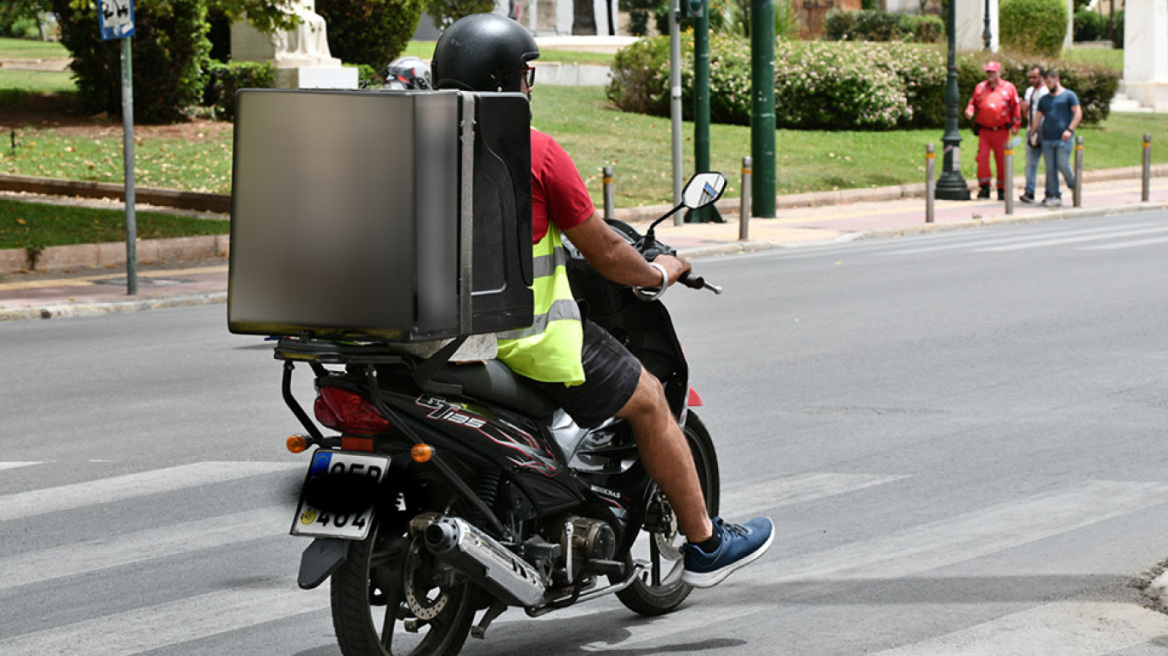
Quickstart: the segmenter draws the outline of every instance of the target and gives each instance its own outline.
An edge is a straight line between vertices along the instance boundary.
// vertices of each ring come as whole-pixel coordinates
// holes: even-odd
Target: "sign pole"
[[[133,122],[132,57],[132,37],[124,37],[122,41],[121,55],[124,159],[127,275],[127,295],[137,295],[136,227]]]
[[[123,138],[124,160],[127,273],[127,295],[137,295],[136,227],[134,173],[133,128],[132,50],[131,39],[134,33],[134,21],[133,0],[100,0],[98,13],[100,34],[103,41],[121,39],[120,59],[123,120]]]

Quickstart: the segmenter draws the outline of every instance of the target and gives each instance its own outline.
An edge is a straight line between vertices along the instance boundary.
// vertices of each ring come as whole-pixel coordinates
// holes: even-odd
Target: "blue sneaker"
[[[721,537],[721,546],[712,554],[708,554],[699,547],[688,542],[682,546],[684,561],[683,583],[696,588],[707,588],[718,584],[732,573],[761,557],[771,545],[774,537],[773,522],[768,518],[763,517],[753,519],[744,525],[726,523],[720,518],[713,518],[714,531]]]

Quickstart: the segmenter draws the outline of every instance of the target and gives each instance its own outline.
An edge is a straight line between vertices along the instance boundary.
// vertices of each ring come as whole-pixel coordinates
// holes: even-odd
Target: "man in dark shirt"
[[[1031,133],[1039,131],[1046,172],[1046,196],[1042,205],[1049,207],[1060,207],[1062,203],[1057,172],[1061,171],[1068,187],[1075,187],[1074,175],[1068,163],[1075,131],[1082,118],[1082,110],[1077,94],[1061,86],[1058,71],[1052,69],[1044,72],[1044,82],[1050,93],[1040,99],[1035,121],[1031,128]]]

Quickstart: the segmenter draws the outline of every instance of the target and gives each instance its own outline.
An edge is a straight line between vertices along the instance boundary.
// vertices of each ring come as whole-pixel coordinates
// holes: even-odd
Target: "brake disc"
[[[403,589],[408,607],[419,620],[431,621],[440,615],[449,602],[449,596],[446,591],[432,582],[430,576],[433,556],[426,552],[419,539],[412,542],[407,554],[403,579]]]

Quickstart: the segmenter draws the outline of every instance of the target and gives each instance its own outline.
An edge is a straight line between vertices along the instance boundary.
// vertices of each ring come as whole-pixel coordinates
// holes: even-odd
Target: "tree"
[[[372,66],[378,71],[402,52],[417,29],[424,6],[424,0],[317,0],[316,7],[318,13],[325,18],[329,28],[331,54],[347,62]]]
[[[135,4],[135,35],[133,44],[134,117],[144,123],[171,122],[185,118],[187,108],[198,104],[204,89],[211,45],[207,37],[208,27],[207,14],[209,6],[235,19],[244,14],[256,28],[266,32],[293,27],[299,20],[290,10],[293,0],[152,0]],[[96,3],[92,0],[44,0],[58,16],[62,43],[72,55],[71,67],[82,103],[90,111],[121,115],[121,85],[120,44],[115,41],[104,42],[100,39]]]

